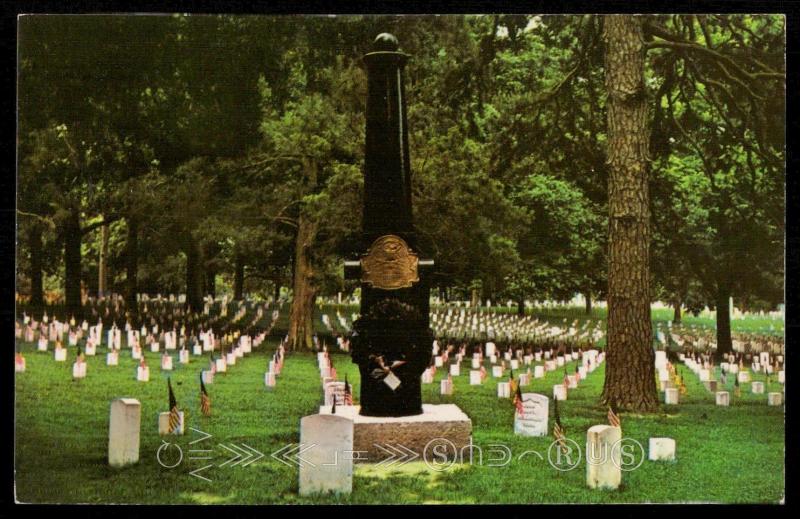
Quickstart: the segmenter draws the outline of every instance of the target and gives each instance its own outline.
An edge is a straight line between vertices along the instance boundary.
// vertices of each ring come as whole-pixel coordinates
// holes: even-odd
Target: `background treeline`
[[[269,295],[302,282],[312,296],[352,291],[356,285],[342,279],[342,258],[352,254],[360,222],[366,76],[360,61],[379,32],[392,32],[411,56],[406,73],[416,223],[424,254],[436,258],[435,283],[441,297],[501,300],[568,299],[579,292],[593,299],[605,297],[607,238],[606,91],[600,16],[461,16],[349,17],[176,16],[26,16],[19,21],[18,289],[37,308],[49,290],[63,293],[68,310],[79,316],[81,290],[123,293],[131,300],[137,292],[186,293],[189,306],[202,309],[201,297],[220,291]],[[714,307],[732,295],[740,308],[770,309],[783,300],[784,236],[784,19],[780,16],[671,15],[645,18],[647,101],[651,117],[650,154],[651,261],[654,298],[691,308]]]

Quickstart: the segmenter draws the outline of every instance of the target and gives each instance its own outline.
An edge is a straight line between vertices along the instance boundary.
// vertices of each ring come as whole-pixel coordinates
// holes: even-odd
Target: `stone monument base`
[[[439,405],[423,404],[423,414],[400,417],[379,417],[363,416],[359,414],[360,406],[337,406],[334,414],[353,420],[353,457],[355,462],[375,463],[394,458],[400,463],[407,461],[429,459],[433,462],[441,459],[445,456],[449,459],[462,459],[462,449],[470,444],[472,425],[470,418],[454,404],[443,404]],[[320,406],[319,414],[330,414],[332,406]],[[468,451],[463,455],[470,456]]]

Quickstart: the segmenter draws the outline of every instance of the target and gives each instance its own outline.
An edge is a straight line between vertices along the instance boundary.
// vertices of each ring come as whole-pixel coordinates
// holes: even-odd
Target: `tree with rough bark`
[[[271,195],[265,200],[268,212],[264,221],[284,225],[293,231],[294,239],[292,291],[288,349],[293,350],[311,349],[313,345],[313,311],[318,292],[326,277],[342,275],[331,263],[331,254],[344,252],[359,228],[358,213],[362,181],[360,171],[363,153],[359,145],[363,140],[363,108],[353,91],[362,88],[363,72],[353,63],[340,62],[308,72],[293,51],[286,55],[286,61],[293,64],[288,83],[293,96],[277,109],[272,101],[272,91],[264,81],[261,85],[265,118],[261,126],[263,145],[251,155],[252,161],[245,169],[254,173],[254,178],[272,187]]]
[[[607,149],[609,173],[608,202],[609,211],[608,296],[608,315],[606,352],[607,363],[602,401],[617,408],[651,412],[658,407],[658,397],[655,385],[654,357],[650,308],[651,301],[649,260],[650,224],[648,179],[649,163],[649,127],[645,80],[645,42],[641,17],[626,15],[608,15],[603,18],[603,42],[605,46],[605,71],[607,95]]]

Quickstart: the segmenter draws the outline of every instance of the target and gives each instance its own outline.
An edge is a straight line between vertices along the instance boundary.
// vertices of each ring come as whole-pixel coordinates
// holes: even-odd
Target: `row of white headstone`
[[[717,390],[717,382],[714,377],[714,371],[712,366],[696,362],[692,359],[680,354],[680,358],[689,369],[694,373],[710,392],[715,393],[715,403],[719,406],[730,406],[730,393],[727,391]],[[751,381],[750,372],[744,370],[740,371],[739,366],[735,363],[732,362],[728,363],[721,363],[720,368],[731,374],[736,376],[740,384],[750,383],[750,389],[752,394],[765,394],[765,386],[763,382],[759,381]],[[772,406],[781,406],[783,403],[783,392],[769,392],[767,395],[767,405]],[[782,370],[778,372],[778,382],[785,385],[785,371]],[[763,352],[762,354],[767,356],[764,362],[769,362],[769,353]],[[674,403],[678,403],[677,396]]]

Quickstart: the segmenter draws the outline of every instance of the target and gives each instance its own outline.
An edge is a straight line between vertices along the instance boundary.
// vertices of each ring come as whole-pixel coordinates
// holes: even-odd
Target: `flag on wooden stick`
[[[208,394],[204,385],[203,378],[201,372],[200,381],[200,408],[203,415],[208,417],[211,416],[211,403],[210,398]]]
[[[614,409],[616,405],[611,405],[609,406],[607,415],[609,424],[613,427],[617,427],[621,429],[621,421],[619,416]]]
[[[569,448],[567,447],[566,442],[565,430],[561,422],[558,407],[558,399],[553,399],[554,405],[554,422],[553,433],[555,440],[558,444],[562,451],[566,454],[569,452]]]
[[[170,433],[176,432],[180,425],[180,417],[178,408],[177,404],[171,384],[171,379],[168,378],[169,407],[169,429]]]
[[[353,405],[353,401],[352,394],[350,386],[348,382],[347,373],[345,377],[344,396],[344,405],[352,406]]]
[[[515,393],[513,402],[517,413],[520,417],[524,415],[523,403],[521,391],[519,385],[517,385]]]

